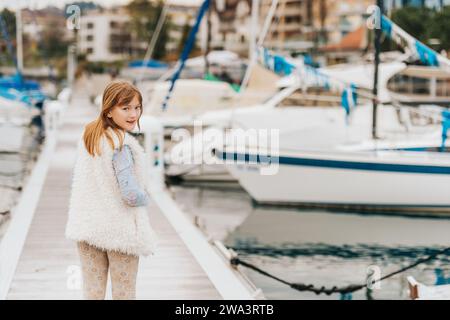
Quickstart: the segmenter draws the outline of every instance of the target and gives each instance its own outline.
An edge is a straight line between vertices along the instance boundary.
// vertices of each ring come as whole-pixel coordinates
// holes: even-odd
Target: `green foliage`
[[[446,6],[442,10],[438,11],[425,7],[421,8],[415,7],[404,7],[393,11],[391,19],[407,32],[425,44],[429,45],[429,39],[435,38],[440,40],[440,45],[432,48],[439,50],[443,49],[450,50],[450,6]]]
[[[440,45],[439,49],[443,49],[448,50],[450,49],[450,6],[446,6],[442,11],[436,13],[431,24],[429,26],[429,34],[430,38],[435,38],[440,40]]]
[[[67,49],[68,43],[64,39],[64,31],[59,27],[57,23],[49,22],[44,28],[43,32],[42,37],[38,44],[38,49],[41,54],[45,57],[61,57],[67,55]]]
[[[177,53],[180,54],[182,53],[184,46],[186,43],[190,32],[192,28],[189,24],[190,23],[186,23],[183,27],[182,32],[182,36],[178,44]]]
[[[7,31],[9,35],[10,39],[14,39],[16,35],[16,31],[15,20],[16,22],[15,14],[14,12],[9,10],[6,8],[0,12],[0,15],[1,13],[3,19],[5,22],[7,27]]]
[[[15,26],[15,13],[7,9],[2,10],[0,13],[6,25],[6,29],[10,40],[15,48],[16,27]],[[1,54],[0,64],[13,65],[13,57],[11,57],[8,51],[6,39],[3,36],[3,31],[0,35],[0,56]]]
[[[60,64],[60,60],[66,58],[67,52],[67,47],[68,43],[64,39],[64,32],[55,20],[50,20],[44,27],[40,41],[38,42],[29,38],[27,34],[23,34],[23,50],[25,66],[32,67],[39,66],[43,64],[50,65]],[[5,8],[1,13],[7,27],[8,34],[14,48],[14,58],[16,54],[16,26],[15,13]],[[9,54],[3,34],[0,34],[0,56],[1,54],[0,64],[7,65],[13,65],[13,58]]]
[[[392,20],[402,28],[422,42],[426,42],[428,38],[428,34],[427,30],[433,16],[433,11],[428,8],[409,7],[405,7],[394,11],[392,15]]]

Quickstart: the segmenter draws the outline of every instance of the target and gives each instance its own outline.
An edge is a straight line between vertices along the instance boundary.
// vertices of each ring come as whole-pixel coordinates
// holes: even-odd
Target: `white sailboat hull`
[[[445,164],[442,160],[436,161],[431,161],[424,155],[408,159],[388,156],[389,160],[376,156],[336,158],[316,157],[298,155],[290,158],[281,157],[276,173],[272,175],[262,175],[260,170],[268,165],[257,163],[227,163],[227,168],[256,202],[270,204],[316,205],[323,206],[345,206],[366,209],[372,208],[393,210],[450,212],[450,160]]]

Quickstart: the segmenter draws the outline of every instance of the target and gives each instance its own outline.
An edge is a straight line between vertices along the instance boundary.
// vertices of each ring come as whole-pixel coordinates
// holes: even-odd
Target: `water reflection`
[[[23,127],[0,126],[0,133],[5,134],[0,137],[0,241],[7,230],[11,216],[11,210],[17,202],[20,196],[22,189],[27,177],[33,168],[34,162],[39,153],[40,147],[36,139],[36,131],[31,128]]]
[[[450,245],[450,219],[416,218],[398,216],[357,214],[275,208],[254,207],[248,195],[238,185],[228,185],[228,188],[198,187],[172,187],[178,203],[182,204],[184,210],[201,218],[209,235],[221,241],[238,252],[241,258],[274,275],[290,282],[299,282],[329,287],[365,283],[369,268],[375,266],[380,270],[382,276],[413,263],[418,259],[431,255]],[[449,257],[444,256],[416,267],[403,274],[397,275],[381,283],[380,288],[371,292],[359,291],[346,298],[359,299],[404,299],[408,297],[406,275],[411,275],[421,282],[428,284],[444,284],[450,277]],[[336,294],[329,296],[297,291],[248,269],[244,269],[257,286],[261,288],[269,299],[337,299],[344,298]]]

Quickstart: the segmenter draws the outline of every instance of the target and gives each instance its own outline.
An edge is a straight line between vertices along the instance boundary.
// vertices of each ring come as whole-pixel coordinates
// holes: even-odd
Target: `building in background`
[[[129,16],[124,8],[115,8],[107,10],[92,10],[83,15],[81,21],[81,27],[78,33],[78,49],[80,53],[86,54],[87,60],[92,62],[99,61],[110,62],[129,58],[133,51],[132,42],[132,36],[129,30]]]
[[[373,0],[317,0],[313,1],[307,1],[312,3],[311,5],[309,21],[310,21],[310,26],[308,34],[308,38],[315,43],[316,48],[329,44],[338,43],[348,34],[354,31],[364,24],[367,18],[367,8],[375,3]]]
[[[151,40],[139,41],[131,30],[130,25],[131,19],[127,10],[125,7],[117,7],[109,9],[101,9],[89,10],[82,16],[81,23],[81,27],[78,33],[78,50],[86,55],[88,61],[100,61],[107,62],[130,59],[133,57],[143,57]],[[183,37],[187,35],[195,20],[198,9],[198,4],[191,4],[176,0],[171,0],[167,5],[166,24],[169,20],[169,39],[166,45],[166,49],[169,54],[174,54],[179,51]]]
[[[252,0],[224,0],[224,7],[219,9],[213,1],[211,17],[211,46],[216,49],[222,49],[236,52],[242,55],[248,55],[251,32],[251,24]],[[282,51],[296,50],[300,48],[305,50],[312,47],[312,43],[305,36],[312,22],[311,20],[312,0],[279,0],[278,6],[264,42],[266,46],[275,48]],[[262,30],[263,24],[268,13],[272,2],[271,0],[260,0],[258,31]]]
[[[281,51],[307,51],[313,48],[313,43],[310,35],[313,22],[313,0],[280,0],[276,12],[265,41],[266,46],[276,48]],[[261,11],[261,20],[262,22],[269,12],[272,0],[262,0]]]
[[[220,49],[232,51],[242,55],[247,55],[248,53],[250,34],[250,28],[251,0],[223,0],[224,4],[223,8],[218,8],[215,1],[212,2],[211,11],[209,18],[211,28],[210,33],[211,34],[210,47],[214,49]],[[201,39],[202,47],[205,47],[207,36],[207,18],[202,22]]]
[[[338,42],[325,45],[319,48],[316,52],[316,60],[317,60],[326,65],[340,63],[359,63],[367,52],[369,44],[368,31],[365,26],[362,25],[355,30],[348,33]]]
[[[450,1],[448,0],[384,0],[385,4],[385,9],[389,11],[390,10],[406,6],[424,7],[427,6],[427,7],[440,9],[444,6],[446,5],[450,5]]]
[[[312,23],[309,38],[315,42],[315,52],[323,63],[333,63],[358,61],[367,51],[369,44],[366,23],[369,16],[367,9],[377,2],[373,0],[316,0],[312,2]],[[389,15],[392,10],[407,6],[423,7],[425,6],[438,9],[445,5],[450,4],[450,0],[384,0],[385,12]]]
[[[64,11],[56,7],[48,7],[43,9],[37,10],[31,10],[27,8],[22,9],[22,26],[23,34],[31,40],[40,41],[44,32],[46,27],[57,28],[62,31],[63,31],[65,39],[71,38],[71,33],[66,27],[66,19],[64,15]]]
[[[185,2],[185,1],[174,0],[170,0],[168,3],[168,10],[167,15],[171,25],[169,29],[169,40],[166,45],[166,49],[169,54],[173,54],[178,52],[183,45],[182,41],[186,38],[191,27],[194,25],[198,10],[198,4]],[[197,42],[200,43],[199,37],[197,37]]]
[[[365,22],[368,16],[367,8],[375,4],[375,0],[279,0],[278,6],[265,41],[265,45],[280,51],[297,52],[304,52],[313,51],[330,44],[338,44],[349,34],[360,28]],[[242,55],[247,55],[250,40],[252,0],[224,0],[224,7],[221,11],[214,2],[212,3],[211,26],[211,47],[234,51]],[[260,7],[259,30],[261,30],[272,2],[271,0],[260,0]],[[419,3],[405,1],[401,3],[395,3],[396,7],[407,5],[419,5]],[[386,7],[391,8],[393,4],[386,0]]]
[[[264,45],[278,51],[288,52],[292,54],[306,52],[326,52],[338,60],[345,59],[346,53],[360,54],[367,46],[366,33],[360,30],[367,18],[367,8],[375,3],[375,0],[279,0],[276,12],[265,40]],[[151,39],[139,42],[129,29],[130,18],[124,6],[110,9],[96,9],[83,12],[80,29],[77,35],[78,51],[87,55],[88,61],[103,61],[107,62],[128,59],[132,57],[143,56]],[[223,0],[223,8],[218,8],[216,0],[211,2],[211,10],[203,19],[196,41],[205,52],[208,35],[208,24],[210,37],[209,46],[210,50],[219,49],[232,51],[244,56],[248,55],[251,32],[251,22],[252,0]],[[181,49],[189,31],[195,21],[200,1],[168,0],[168,20],[170,20],[169,39],[166,45],[167,53],[175,57]],[[73,33],[65,27],[64,11],[55,7],[32,11],[27,9],[23,11],[24,34],[30,38],[39,41],[45,25],[52,21],[70,37]],[[444,5],[450,4],[450,0],[384,0],[387,13],[394,9],[409,5],[434,7],[439,8]],[[261,30],[271,4],[272,0],[260,0],[258,30]]]

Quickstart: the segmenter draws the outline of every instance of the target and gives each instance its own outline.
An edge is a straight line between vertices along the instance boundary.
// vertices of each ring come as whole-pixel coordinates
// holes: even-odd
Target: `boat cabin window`
[[[287,97],[280,102],[276,107],[297,107],[301,106],[308,107],[342,107],[342,97],[341,99],[342,92],[337,91],[333,90],[329,90],[321,87],[309,87],[304,93],[302,89],[297,90]],[[369,101],[359,94],[358,97],[358,104],[363,104]],[[366,96],[370,96],[370,90],[364,89],[359,89],[359,92],[365,92]]]
[[[297,90],[287,97],[280,102],[277,107],[296,107],[301,106],[310,107],[314,106],[323,107],[327,107],[340,106],[341,102],[340,96],[330,91],[323,88],[308,88],[304,93],[302,89]]]
[[[450,79],[438,79],[436,85],[436,96],[450,96]]]
[[[430,79],[410,76],[408,75],[398,74],[389,80],[388,89],[392,91],[397,93],[410,94],[421,94],[430,95]]]

